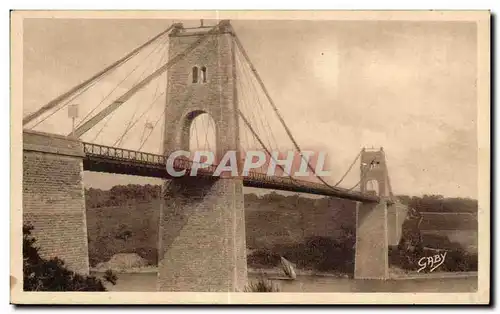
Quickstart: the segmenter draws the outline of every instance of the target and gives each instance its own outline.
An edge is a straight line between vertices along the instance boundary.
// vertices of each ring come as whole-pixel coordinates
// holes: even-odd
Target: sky
[[[232,25],[294,136],[303,149],[321,150],[327,153],[327,165],[333,176],[326,181],[336,182],[362,147],[383,147],[386,154],[394,194],[440,194],[451,197],[477,197],[477,62],[476,25],[471,22],[335,21],[245,21],[233,20]],[[170,25],[173,20],[81,19],[24,19],[23,99],[23,113],[33,112],[49,101],[121,57]],[[128,124],[152,103],[151,109],[120,142],[123,147],[137,149],[145,138],[145,123],[160,121],[141,150],[158,152],[161,141],[161,115],[165,105],[163,100],[166,81],[164,75],[133,98],[112,117],[98,125],[82,139],[113,145]],[[81,119],[108,94],[135,65],[153,69],[165,57],[166,45],[158,45],[145,52],[126,70],[119,70],[73,101],[79,104]],[[262,110],[279,144],[293,148],[260,91],[256,92],[264,107],[258,109],[249,94],[256,82],[250,76],[242,75],[247,81],[240,86],[242,106],[246,110]],[[85,185],[100,188],[109,188],[116,184],[159,182],[146,178],[85,173]],[[65,134],[71,132],[71,123],[66,110],[61,110],[36,126],[35,130]],[[142,68],[115,90],[113,95],[118,95],[131,87],[141,72]],[[340,186],[351,187],[360,179],[357,165]],[[200,21],[174,21],[197,27]],[[196,122],[199,130],[207,122],[202,119]],[[244,74],[250,72],[242,65],[238,68]],[[157,59],[146,58],[149,50]]]

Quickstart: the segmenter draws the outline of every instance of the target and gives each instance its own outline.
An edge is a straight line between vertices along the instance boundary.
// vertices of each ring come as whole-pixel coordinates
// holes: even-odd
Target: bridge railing
[[[165,156],[137,151],[119,148],[97,144],[89,143],[84,143],[84,153],[88,155],[99,156],[104,156],[113,159],[127,160],[131,160],[140,162],[160,164],[165,164],[166,160]]]
[[[249,178],[258,181],[263,181],[279,183],[290,185],[303,186],[307,186],[311,188],[333,189],[324,185],[324,184],[308,181],[294,179],[288,176],[268,176],[267,174],[258,172],[249,171],[247,178]],[[360,192],[355,191],[351,191],[352,195],[353,194],[365,195]],[[344,191],[347,189],[338,188],[334,190],[340,191]]]
[[[107,159],[112,159],[122,161],[130,161],[148,164],[153,164],[165,168],[168,157],[163,155],[143,152],[97,144],[84,142],[84,153],[88,156],[104,157]],[[207,165],[199,162],[195,162],[184,157],[180,156],[174,160],[173,165],[174,170],[179,171],[185,170],[188,171],[192,169],[194,164],[203,165],[203,167],[197,167],[199,175],[211,175],[215,172],[217,165]]]
[[[100,158],[104,158],[108,160],[125,161],[142,164],[155,167],[162,170],[166,170],[166,164],[168,157],[163,155],[143,152],[84,142],[84,151],[86,155]],[[249,171],[248,175],[243,178],[247,181],[252,181],[259,185],[261,184],[266,185],[270,184],[279,186],[298,187],[304,190],[321,190],[326,191],[331,188],[325,186],[324,184],[294,179],[289,177],[271,176],[261,172]],[[181,171],[186,170],[187,175],[193,168],[195,162],[183,156],[179,156],[173,162],[173,167],[175,171]],[[208,165],[198,162],[197,173],[198,176],[212,177],[218,165],[214,164]],[[341,188],[334,188],[337,192],[345,194],[356,195],[362,197],[369,196],[357,191],[351,191]],[[200,163],[204,167],[199,167]]]
[[[165,167],[167,159],[167,156],[120,148],[98,144],[83,142],[85,155],[104,157],[111,159],[137,162],[160,165]],[[294,181],[287,177],[281,177],[269,176],[264,173],[249,171],[247,178],[248,177],[255,180],[269,181],[289,183]],[[184,157],[184,156],[180,156],[173,161],[173,168],[177,171],[188,170],[192,169],[195,162]],[[218,165],[214,164],[208,166],[204,163],[202,168],[198,167],[198,172],[202,175],[212,175],[215,171]],[[203,163],[196,162],[199,165]]]

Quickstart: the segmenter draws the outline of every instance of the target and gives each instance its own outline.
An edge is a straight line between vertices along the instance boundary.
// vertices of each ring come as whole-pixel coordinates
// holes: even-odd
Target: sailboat
[[[281,257],[281,262],[282,268],[286,276],[290,279],[295,280],[296,278],[296,273],[292,263],[284,258],[285,257]]]

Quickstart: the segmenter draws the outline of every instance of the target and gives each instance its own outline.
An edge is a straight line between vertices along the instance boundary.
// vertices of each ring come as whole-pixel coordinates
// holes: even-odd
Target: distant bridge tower
[[[356,234],[355,278],[362,279],[387,279],[389,275],[388,272],[388,250],[389,246],[396,246],[401,238],[402,230],[402,225],[407,213],[407,208],[396,200],[393,196],[384,149],[366,149],[364,148],[361,153],[360,178],[360,186],[361,192],[380,196],[380,203],[357,203],[356,223],[357,227]]]
[[[366,193],[374,193],[379,196],[384,197],[389,197],[392,192],[390,186],[388,173],[384,150],[381,148],[376,150],[363,148],[361,155],[361,179],[360,184],[361,192]]]
[[[166,182],[163,190],[164,196],[160,217],[158,291],[237,291],[245,288],[247,277],[243,192],[243,182],[241,178],[206,179],[186,176]],[[172,58],[197,41],[202,42],[168,71],[167,100],[165,116],[164,151],[166,155],[177,150],[189,151],[191,125],[196,117],[202,114],[208,114],[215,123],[216,161],[220,159],[226,152],[232,150],[238,152],[240,148],[236,86],[235,49],[232,30],[229,22],[221,22],[216,32],[207,35],[207,28],[186,29],[179,23],[170,35],[169,57]]]

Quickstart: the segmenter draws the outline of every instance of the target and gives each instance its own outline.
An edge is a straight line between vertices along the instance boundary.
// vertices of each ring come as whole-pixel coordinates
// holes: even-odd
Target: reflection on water
[[[279,286],[281,292],[404,292],[426,292],[430,293],[443,292],[475,292],[477,289],[477,277],[430,279],[388,280],[384,281],[378,280],[357,280],[331,277],[311,276],[297,276],[297,280],[273,280],[273,282]],[[156,291],[156,285],[157,273],[135,273],[127,274],[123,274],[118,274],[118,280],[115,286],[107,284],[108,291]],[[249,275],[249,280],[253,281],[257,281],[257,275]],[[103,274],[93,274],[101,277]]]

